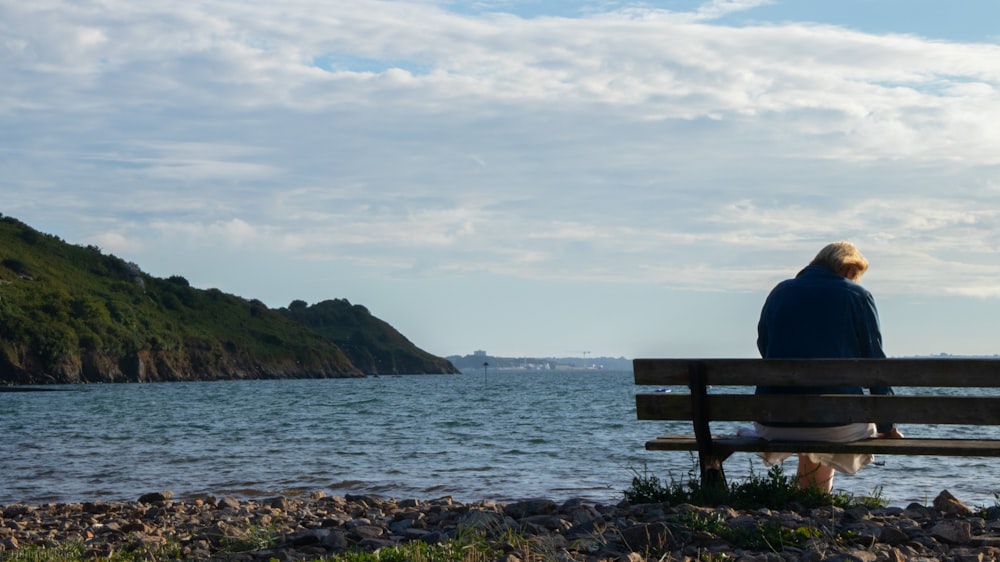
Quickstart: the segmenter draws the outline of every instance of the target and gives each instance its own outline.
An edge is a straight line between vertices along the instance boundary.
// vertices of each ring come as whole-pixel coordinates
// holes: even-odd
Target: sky
[[[532,0],[170,0],[0,0],[0,212],[74,244],[98,246],[156,276],[182,275],[196,288],[214,288],[276,307],[341,298],[366,307],[428,352],[445,357],[483,350],[495,356],[753,357],[760,306],[773,285],[796,274],[828,241],[852,240],[872,263],[862,282],[876,297],[887,355],[1000,354],[1000,42],[1000,3],[990,0],[694,0],[660,2]]]

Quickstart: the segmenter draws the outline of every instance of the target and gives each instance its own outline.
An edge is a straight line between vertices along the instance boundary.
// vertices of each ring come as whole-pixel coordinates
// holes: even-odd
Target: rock
[[[895,546],[905,543],[910,539],[909,535],[905,532],[896,527],[887,525],[880,528],[878,538],[879,542],[890,545]]]
[[[267,499],[262,502],[263,504],[275,509],[279,509],[283,511],[287,510],[289,505],[287,498],[280,496],[276,497]]]
[[[753,516],[748,514],[746,515],[739,515],[728,520],[727,524],[730,528],[735,529],[751,530],[756,528],[758,524],[758,520]]]
[[[93,546],[84,551],[83,556],[84,559],[93,559],[110,558],[114,552],[114,548],[109,544],[102,544]]]
[[[555,512],[556,508],[555,502],[549,499],[534,499],[532,500],[526,500],[507,505],[504,509],[504,513],[509,516],[518,519],[538,515],[547,515]]]
[[[632,526],[621,530],[621,538],[627,548],[634,552],[662,552],[673,548],[679,543],[675,539],[669,527],[664,523],[655,523]]]
[[[503,514],[495,512],[476,510],[463,515],[456,520],[457,527],[465,529],[480,529],[490,531],[496,531],[509,528]]]
[[[904,516],[917,521],[924,521],[933,518],[934,514],[926,507],[917,503],[910,503],[903,512],[903,516]]]
[[[99,501],[93,502],[86,502],[82,504],[81,508],[84,513],[97,514],[107,513],[111,510],[111,506],[108,503]],[[149,501],[143,502],[143,498],[150,497],[158,497],[162,496],[162,493],[158,495],[154,494],[147,494],[139,498],[139,501],[145,503],[151,503],[155,501],[165,501],[161,499],[152,499]]]
[[[318,544],[327,538],[327,534],[321,537],[316,532],[308,531],[291,536],[287,539],[286,543],[296,548]]]
[[[949,555],[954,562],[983,562],[987,560],[996,560],[995,557],[986,558],[987,553],[975,550],[964,548],[955,548],[950,551]]]
[[[237,499],[233,497],[228,496],[218,500],[216,507],[220,510],[238,510],[240,507],[240,503]]]
[[[840,553],[830,556],[825,559],[826,562],[875,562],[878,558],[875,553],[865,550],[859,550],[855,549],[845,553]]]
[[[937,540],[945,542],[954,545],[963,545],[968,544],[971,539],[971,526],[969,522],[962,520],[943,520],[934,525],[930,531],[930,535]]]
[[[0,552],[7,550],[17,550],[19,547],[19,542],[16,537],[8,537],[0,541]]]
[[[371,525],[360,525],[352,528],[352,533],[361,538],[362,539],[372,539],[381,538],[385,533],[382,528]]]
[[[955,515],[964,517],[973,514],[972,510],[946,490],[943,490],[933,501],[933,506],[935,510],[946,515]]]
[[[338,531],[330,531],[323,537],[322,544],[329,549],[335,551],[344,551],[348,546],[348,541],[345,533]]]
[[[857,522],[866,520],[870,518],[871,514],[868,508],[861,506],[856,507],[845,510],[843,514],[844,518],[844,521]]]
[[[138,503],[152,503],[163,502],[171,500],[173,496],[173,491],[164,491],[162,492],[156,492],[144,494],[138,498]]]

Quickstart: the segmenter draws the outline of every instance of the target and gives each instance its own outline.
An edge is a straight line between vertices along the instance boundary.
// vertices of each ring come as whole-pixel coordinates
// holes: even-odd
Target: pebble
[[[106,558],[116,551],[152,551],[166,544],[177,544],[184,560],[210,559],[240,562],[313,560],[351,550],[373,551],[414,541],[441,542],[473,529],[483,532],[495,549],[498,562],[526,562],[533,558],[511,541],[518,536],[546,559],[593,562],[623,562],[724,560],[742,562],[896,561],[913,560],[966,562],[1000,559],[1000,508],[972,510],[944,490],[930,507],[913,503],[905,508],[826,508],[779,511],[764,509],[741,511],[726,507],[711,508],[683,505],[618,503],[612,506],[575,498],[560,504],[544,497],[503,504],[487,501],[463,503],[448,497],[427,500],[390,498],[373,495],[328,496],[319,491],[302,498],[239,499],[231,497],[175,500],[170,492],[152,492],[130,502],[53,503],[38,505],[0,505],[0,555],[35,545],[54,546],[68,541],[83,542],[87,560]],[[812,529],[812,538],[798,546],[771,545],[766,550],[745,550],[706,530],[692,529],[683,522],[697,515],[745,532],[760,525],[777,524],[790,529]],[[259,540],[263,529],[271,540]]]

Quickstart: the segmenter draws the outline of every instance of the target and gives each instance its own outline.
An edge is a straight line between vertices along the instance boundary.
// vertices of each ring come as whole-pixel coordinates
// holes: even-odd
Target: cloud
[[[714,20],[733,13],[741,11],[750,10],[754,8],[775,3],[774,0],[713,0],[699,6],[693,16],[693,19],[697,21]]]
[[[118,232],[101,232],[92,237],[91,242],[95,244],[107,253],[119,255],[124,254],[133,254],[139,252],[143,249],[142,243],[125,235]]]
[[[935,41],[904,34],[872,34],[821,24],[778,23],[726,26],[724,16],[769,4],[762,1],[712,1],[684,13],[629,6],[610,12],[587,8],[566,16],[504,14],[505,3],[485,4],[474,14],[446,2],[171,2],[47,2],[0,2],[0,81],[7,85],[0,97],[0,163],[9,215],[90,217],[83,238],[135,256],[158,247],[157,236],[193,252],[255,249],[280,260],[349,263],[365,276],[446,276],[476,272],[530,279],[645,283],[713,291],[758,289],[794,268],[830,238],[854,238],[899,273],[875,281],[892,291],[994,295],[995,217],[1000,130],[987,116],[1000,112],[998,46]],[[943,275],[918,263],[938,263],[962,275]]]

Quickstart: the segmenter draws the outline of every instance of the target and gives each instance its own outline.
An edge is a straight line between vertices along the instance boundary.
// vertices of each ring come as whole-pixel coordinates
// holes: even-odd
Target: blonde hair
[[[840,275],[857,282],[868,268],[869,264],[867,260],[861,253],[856,246],[849,242],[839,241],[827,245],[820,251],[809,265],[825,265]]]

